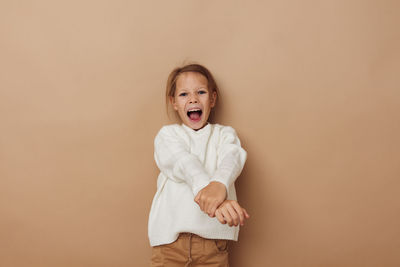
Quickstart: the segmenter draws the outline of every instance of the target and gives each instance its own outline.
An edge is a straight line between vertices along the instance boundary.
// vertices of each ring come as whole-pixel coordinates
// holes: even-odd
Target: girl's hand
[[[215,213],[216,216],[220,223],[224,224],[228,223],[229,226],[239,226],[239,222],[242,227],[244,225],[244,221],[245,219],[249,219],[250,217],[246,210],[240,206],[238,202],[234,200],[225,200],[218,208]]]
[[[201,190],[199,192],[196,196],[194,200],[200,207],[201,210],[206,213],[211,217],[215,217],[215,212],[216,210],[219,206],[226,198],[227,194],[225,185],[219,182],[214,181],[212,182],[211,182],[205,187]]]

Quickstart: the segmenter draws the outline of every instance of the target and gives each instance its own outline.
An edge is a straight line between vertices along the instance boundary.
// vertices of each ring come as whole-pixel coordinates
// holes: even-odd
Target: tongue
[[[198,112],[191,112],[190,115],[189,114],[191,120],[199,120],[200,116],[200,113]]]

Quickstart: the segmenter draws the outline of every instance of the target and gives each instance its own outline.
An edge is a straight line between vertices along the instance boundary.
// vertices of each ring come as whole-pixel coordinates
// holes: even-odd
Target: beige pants
[[[196,266],[200,267],[204,266],[211,267],[229,267],[228,258],[228,241],[224,240],[206,239],[194,234],[188,233],[181,233],[176,241],[170,244],[162,245],[153,247],[151,262],[151,267],[157,267],[161,266],[166,267],[173,267]]]

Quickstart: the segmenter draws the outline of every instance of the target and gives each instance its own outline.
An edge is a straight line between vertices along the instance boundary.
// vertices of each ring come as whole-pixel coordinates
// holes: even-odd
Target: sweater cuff
[[[223,184],[226,188],[227,192],[229,191],[230,184],[229,184],[224,180],[217,177],[215,178],[214,178],[210,181],[213,182],[219,182]]]
[[[208,185],[210,182],[210,181],[207,175],[202,179],[198,179],[198,177],[194,178],[196,179],[196,182],[193,182],[192,189],[194,196],[197,196],[198,192]],[[203,179],[206,178],[208,179]]]
[[[233,172],[235,170],[223,168],[221,168],[216,171],[211,180],[212,181],[216,181],[221,183],[225,185],[227,192],[228,192],[231,185],[234,181],[236,179],[231,179],[234,177]]]

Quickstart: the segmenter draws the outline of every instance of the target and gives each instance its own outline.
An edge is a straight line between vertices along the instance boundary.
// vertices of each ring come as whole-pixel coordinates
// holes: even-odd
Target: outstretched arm
[[[225,185],[227,191],[240,174],[243,168],[247,158],[247,153],[242,147],[239,139],[235,131],[232,127],[227,126],[222,130],[220,143],[217,152],[218,158],[217,165],[217,169],[213,176],[212,180],[217,181]]]
[[[180,138],[172,127],[164,126],[157,135],[154,142],[155,151],[154,152],[155,161],[161,172],[165,173],[169,178],[177,182],[185,182],[190,186],[194,195],[195,195],[210,182],[210,178],[208,174],[205,170],[202,164],[196,156],[190,153],[189,146]]]
[[[199,191],[195,198],[195,202],[199,204],[201,210],[208,214],[211,218],[215,216],[215,212],[218,207],[227,197],[227,191],[234,182],[241,172],[245,163],[247,155],[246,151],[241,147],[239,138],[237,136],[235,130],[231,127],[224,127],[221,132],[220,142],[217,151],[217,169],[213,176],[209,185]]]

